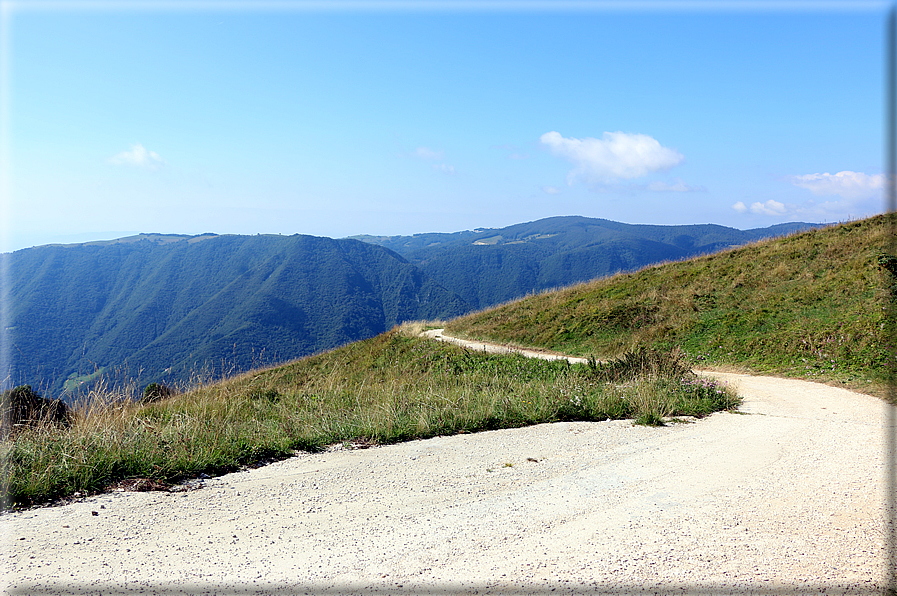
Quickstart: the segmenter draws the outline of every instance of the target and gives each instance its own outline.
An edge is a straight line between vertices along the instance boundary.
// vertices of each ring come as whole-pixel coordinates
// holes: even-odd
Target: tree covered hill
[[[483,229],[453,233],[429,233],[410,236],[354,236],[358,240],[390,248],[417,265],[434,280],[456,293],[475,309],[484,308],[542,290],[566,286],[619,272],[632,271],[653,263],[682,259],[818,226],[799,222],[748,230],[741,230],[713,224],[660,226],[656,225],[635,225],[578,216],[549,218],[499,229]]]
[[[581,217],[556,217],[499,229],[392,237],[363,236],[339,240],[301,235],[219,236],[211,233],[195,236],[144,234],[110,241],[36,247],[6,255],[9,280],[7,326],[11,364],[9,383],[32,385],[53,396],[82,389],[98,378],[137,382],[141,386],[151,382],[184,383],[194,374],[213,378],[295,358],[373,336],[407,320],[450,318],[536,292],[661,262],[706,253],[811,226],[798,223],[744,231],[713,225],[673,226],[634,225]]]
[[[7,326],[11,361],[11,382],[35,384],[54,396],[102,376],[148,382],[182,383],[198,372],[215,377],[269,363],[281,362],[379,334],[405,320],[454,317],[470,310],[467,304],[392,251],[360,242],[299,235],[219,236],[208,234],[200,236],[144,235],[109,242],[35,247],[7,255],[10,309]]]

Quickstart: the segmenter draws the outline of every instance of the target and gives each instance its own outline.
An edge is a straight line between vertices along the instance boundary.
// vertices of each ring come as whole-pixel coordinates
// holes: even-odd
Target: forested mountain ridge
[[[36,247],[5,255],[8,266],[7,346],[11,346],[9,380],[13,384],[30,384],[53,396],[83,388],[100,376],[145,385],[150,382],[183,383],[193,374],[214,377],[289,360],[373,336],[407,320],[446,319],[545,289],[560,287],[663,261],[676,260],[813,226],[799,223],[743,231],[716,225],[668,226],[633,225],[582,217],[557,217],[498,229],[392,237],[365,236],[342,240],[302,235],[219,236],[209,233],[196,236],[145,234],[108,241]]]
[[[30,383],[55,396],[101,374],[135,380],[141,385],[152,381],[185,382],[191,375],[204,370],[210,377],[283,361],[376,335],[405,320],[454,317],[469,310],[469,306],[392,251],[360,242],[308,236],[206,236],[149,235],[106,242],[35,247],[7,255],[10,308],[7,331],[11,349],[12,383]]]
[[[353,238],[392,249],[414,263],[435,280],[461,297],[474,308],[486,308],[533,292],[570,285],[623,271],[632,271],[653,263],[710,253],[762,239],[820,226],[801,222],[781,224],[765,228],[743,230],[712,224],[684,225],[635,225],[578,216],[563,216],[549,218],[498,229],[482,229],[452,233],[428,233],[409,236],[357,236]]]

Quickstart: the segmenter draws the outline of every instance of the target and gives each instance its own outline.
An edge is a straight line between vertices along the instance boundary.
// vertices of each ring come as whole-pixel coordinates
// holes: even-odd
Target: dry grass
[[[416,336],[425,325],[409,325],[366,341],[280,367],[256,371],[223,382],[206,385],[159,402],[141,405],[132,402],[133,395],[99,392],[76,409],[75,423],[68,429],[35,428],[22,432],[0,446],[5,478],[4,495],[11,504],[24,505],[43,502],[73,494],[98,492],[127,479],[148,478],[161,485],[201,474],[218,474],[256,461],[288,456],[298,449],[316,450],[330,444],[354,441],[381,443],[563,420],[597,420],[636,417],[647,423],[672,413],[701,415],[733,406],[737,400],[730,391],[689,385],[695,377],[678,368],[662,371],[656,367],[636,370],[631,363],[608,368],[527,359],[520,356],[476,353]],[[608,375],[620,373],[628,365],[626,388],[616,387]]]

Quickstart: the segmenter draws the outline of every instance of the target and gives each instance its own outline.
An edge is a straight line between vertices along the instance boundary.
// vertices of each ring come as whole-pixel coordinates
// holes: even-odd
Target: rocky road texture
[[[738,413],[719,413],[698,421],[653,428],[633,426],[630,421],[570,422],[431,439],[365,449],[339,446],[321,454],[303,454],[271,465],[204,481],[201,488],[179,492],[114,492],[68,504],[0,515],[6,590],[10,594],[86,593],[319,594],[684,594],[882,594],[885,588],[887,520],[895,517],[886,507],[885,466],[895,458],[885,450],[889,406],[875,398],[819,384],[775,378],[713,373],[736,387],[746,400]]]

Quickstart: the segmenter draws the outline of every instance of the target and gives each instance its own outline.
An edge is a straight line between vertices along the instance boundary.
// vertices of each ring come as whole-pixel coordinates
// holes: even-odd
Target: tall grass
[[[97,393],[76,409],[75,421],[69,429],[36,428],[24,430],[2,444],[4,495],[10,505],[29,505],[73,494],[98,492],[125,478],[144,478],[170,483],[199,474],[219,474],[262,459],[284,457],[298,449],[316,450],[335,443],[358,440],[381,444],[453,433],[513,427],[553,421],[634,418],[644,423],[656,423],[668,415],[701,415],[735,406],[738,398],[730,389],[700,382],[678,356],[653,351],[608,364],[581,365],[475,352],[417,337],[420,328],[409,326],[324,354],[195,389],[160,402],[139,405],[127,396]]]

